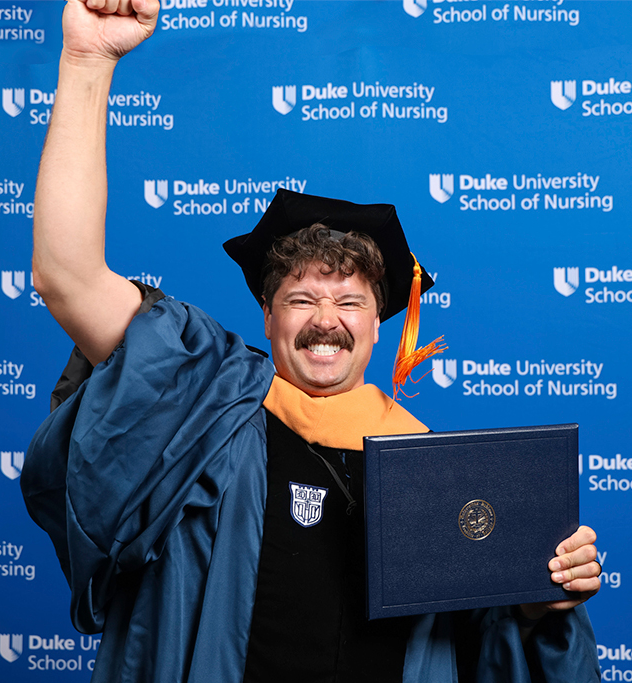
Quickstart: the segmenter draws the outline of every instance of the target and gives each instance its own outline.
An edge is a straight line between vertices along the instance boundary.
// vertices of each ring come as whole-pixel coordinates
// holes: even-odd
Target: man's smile
[[[318,344],[316,345],[311,345],[307,347],[309,351],[319,356],[331,356],[339,352],[342,348],[338,345]]]

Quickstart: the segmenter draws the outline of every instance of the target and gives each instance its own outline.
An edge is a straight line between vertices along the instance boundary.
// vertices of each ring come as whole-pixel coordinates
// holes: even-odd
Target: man
[[[282,192],[252,234],[228,242],[226,248],[243,268],[250,287],[261,300],[275,367],[198,309],[130,282],[110,271],[104,260],[104,222],[106,201],[105,128],[108,89],[117,60],[155,30],[158,0],[69,0],[64,15],[64,41],[56,102],[40,168],[34,226],[34,282],[50,310],[94,368],[88,381],[73,377],[59,391],[65,400],[36,433],[21,481],[31,514],[50,534],[72,591],[71,618],[79,630],[104,633],[93,680],[146,682],[331,681],[527,681],[543,674],[550,680],[597,680],[594,640],[582,603],[599,589],[594,532],[584,526],[559,546],[550,565],[552,580],[580,594],[569,601],[366,623],[363,616],[361,477],[359,446],[361,435],[427,431],[424,425],[363,380],[382,319],[402,308],[397,272],[402,262],[413,267],[403,240],[404,255],[382,257],[399,225],[391,206],[365,207]],[[323,503],[316,519],[305,515],[300,503],[308,499]],[[361,234],[376,226],[375,241],[354,232],[360,220]],[[384,224],[390,237],[377,249]],[[312,222],[330,218],[332,230]],[[281,215],[289,217],[281,232],[277,227]],[[383,269],[389,292],[381,287]]]

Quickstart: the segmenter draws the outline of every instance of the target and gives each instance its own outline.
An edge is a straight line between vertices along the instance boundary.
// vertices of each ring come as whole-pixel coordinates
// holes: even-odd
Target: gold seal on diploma
[[[495,512],[492,506],[486,501],[477,499],[469,502],[460,510],[458,521],[459,527],[462,533],[468,538],[472,540],[481,540],[490,535],[494,528],[495,524]]]

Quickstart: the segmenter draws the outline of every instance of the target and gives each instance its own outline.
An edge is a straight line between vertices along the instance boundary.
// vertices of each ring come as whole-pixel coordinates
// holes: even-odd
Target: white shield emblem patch
[[[310,527],[316,525],[321,521],[323,512],[323,504],[329,489],[321,488],[292,482],[288,482],[291,493],[291,502],[290,509],[292,518],[299,524],[304,527]]]

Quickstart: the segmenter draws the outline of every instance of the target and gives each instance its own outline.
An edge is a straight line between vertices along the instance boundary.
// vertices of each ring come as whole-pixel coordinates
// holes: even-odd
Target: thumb
[[[132,5],[133,9],[136,14],[137,21],[142,25],[152,30],[155,26],[160,8],[160,0],[132,0]]]

